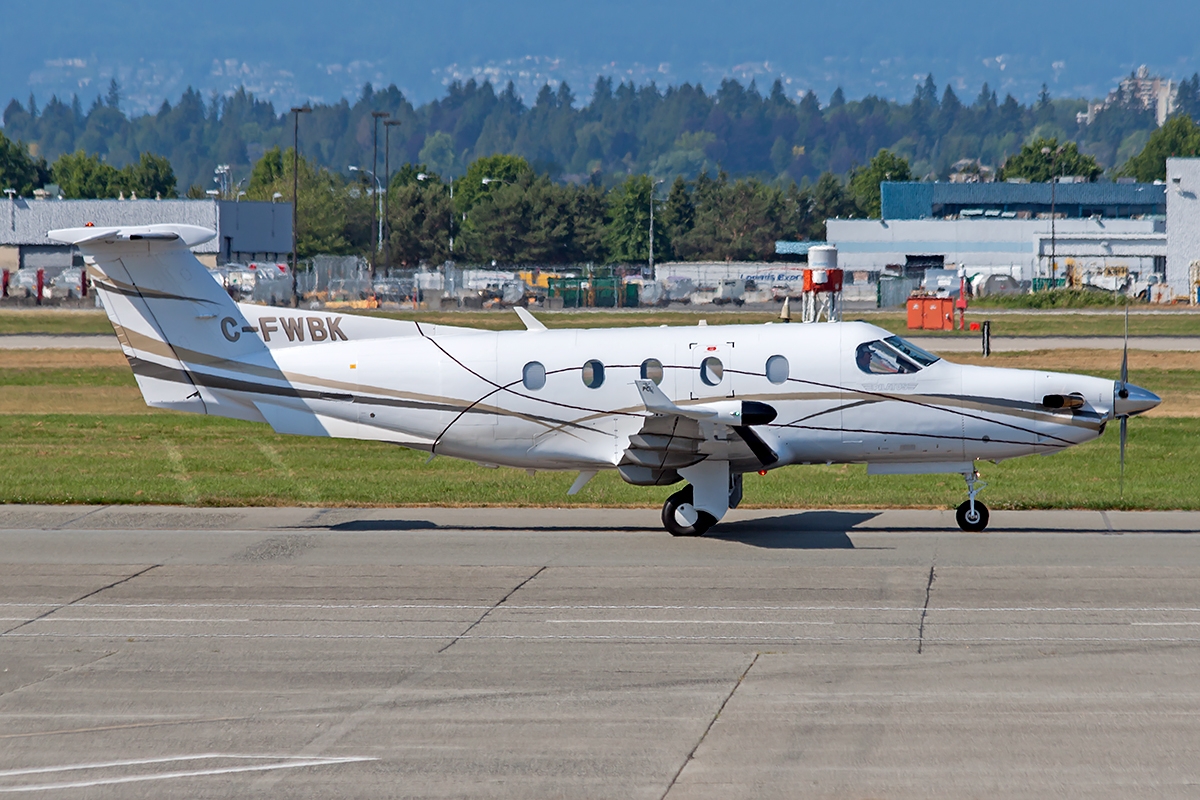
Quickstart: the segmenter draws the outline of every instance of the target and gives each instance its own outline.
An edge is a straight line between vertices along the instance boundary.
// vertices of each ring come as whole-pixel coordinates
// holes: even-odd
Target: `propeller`
[[[1125,308],[1123,357],[1121,365],[1119,387],[1116,394],[1123,400],[1127,400],[1129,396],[1128,383],[1128,349],[1129,327],[1129,306],[1127,301]],[[1120,492],[1123,497],[1123,483],[1127,434],[1128,414],[1120,415],[1119,441],[1120,485]]]
[[[1127,426],[1129,417],[1147,412],[1161,404],[1162,399],[1149,390],[1129,383],[1128,368],[1129,333],[1129,307],[1127,302],[1125,309],[1123,354],[1119,379],[1114,384],[1112,418],[1120,420],[1119,438],[1120,488],[1123,496],[1125,459],[1127,439]]]

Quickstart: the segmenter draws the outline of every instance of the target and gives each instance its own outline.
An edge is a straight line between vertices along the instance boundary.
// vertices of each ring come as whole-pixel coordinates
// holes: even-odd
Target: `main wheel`
[[[692,486],[688,485],[679,491],[673,494],[665,501],[662,511],[662,522],[665,529],[673,536],[701,536],[717,522],[716,518],[706,512],[694,509],[692,505],[694,496]],[[695,521],[690,524],[680,517],[688,512],[695,515]]]
[[[956,519],[961,529],[968,532],[981,532],[987,527],[989,520],[989,509],[977,499],[974,504],[974,512],[971,511],[971,505],[969,501],[963,503],[957,508]]]

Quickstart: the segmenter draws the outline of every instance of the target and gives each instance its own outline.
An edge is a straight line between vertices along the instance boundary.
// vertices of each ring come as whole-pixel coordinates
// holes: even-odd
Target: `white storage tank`
[[[816,245],[809,248],[808,253],[808,267],[813,270],[825,270],[836,269],[838,265],[837,256],[837,248],[833,245]]]

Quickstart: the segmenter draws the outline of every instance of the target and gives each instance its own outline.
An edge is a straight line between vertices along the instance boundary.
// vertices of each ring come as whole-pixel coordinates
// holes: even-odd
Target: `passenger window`
[[[660,385],[663,379],[664,373],[662,362],[656,359],[650,358],[641,363],[640,370],[640,377],[644,380],[651,380],[655,385]]]
[[[883,342],[877,341],[862,344],[858,347],[856,353],[856,362],[860,370],[869,374],[910,374],[918,371],[919,367]]]
[[[790,373],[790,366],[788,360],[783,355],[774,355],[767,360],[765,372],[767,379],[774,384],[783,384],[788,380]]]
[[[544,367],[540,362],[533,361],[526,364],[523,369],[522,377],[522,381],[525,388],[532,391],[540,390],[546,384],[546,372]]]
[[[721,383],[723,376],[723,364],[717,357],[707,357],[701,362],[700,369],[700,376],[702,381],[709,386],[716,386]]]
[[[582,378],[583,382],[588,388],[597,389],[603,384],[605,375],[603,363],[598,360],[593,359],[586,362],[582,369]]]

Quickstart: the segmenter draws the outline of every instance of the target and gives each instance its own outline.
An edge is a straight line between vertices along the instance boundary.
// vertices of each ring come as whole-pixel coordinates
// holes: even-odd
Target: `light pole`
[[[449,213],[448,227],[449,249],[452,260],[453,252],[454,242],[453,229],[454,213],[453,202],[454,190],[453,179],[448,182],[449,190],[449,194],[451,205]],[[426,181],[431,177],[425,173],[420,173],[416,176],[418,181]]]
[[[376,202],[373,206],[373,215],[375,218],[377,230],[377,242],[371,265],[371,277],[374,281],[376,269],[374,255],[382,248],[383,235],[382,230],[382,217],[381,208],[382,204],[381,185],[378,177],[373,171],[364,169],[352,164],[348,169],[353,172],[362,172],[370,175],[375,184],[375,198]]]
[[[384,251],[385,273],[390,269],[390,130],[394,127],[401,125],[401,120],[385,120],[385,170],[383,210],[384,226]]]
[[[1057,147],[1052,150],[1050,147],[1043,147],[1041,151],[1043,155],[1051,155],[1051,285],[1051,289],[1056,288],[1057,265],[1056,260],[1056,187],[1058,178],[1057,173],[1057,160],[1063,149],[1062,147]]]
[[[298,126],[298,118],[301,113],[311,113],[311,107],[291,107],[294,118],[293,170],[292,247],[292,291],[293,307],[298,307],[299,303],[297,275],[298,276]]]
[[[390,117],[390,113],[381,111],[372,111],[371,115],[373,119],[373,154],[372,175],[375,176],[378,172],[377,146],[378,142],[378,124],[380,120]],[[381,240],[372,259],[371,273],[373,279],[376,271],[376,262],[381,244]],[[378,216],[379,212],[378,208],[374,208],[373,213],[377,218],[374,222],[379,225]],[[382,240],[382,234],[380,233],[379,239]]]
[[[226,198],[231,189],[232,180],[231,175],[231,166],[228,164],[221,164],[216,167],[214,171],[214,180],[220,187],[219,191],[222,198]]]
[[[653,278],[654,260],[654,211],[656,187],[665,181],[662,179],[652,181],[650,197],[649,247],[649,277]]]

